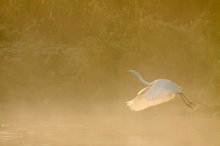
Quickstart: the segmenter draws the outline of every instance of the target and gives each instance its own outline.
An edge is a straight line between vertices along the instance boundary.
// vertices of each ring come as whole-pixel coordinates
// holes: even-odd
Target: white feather
[[[138,95],[133,99],[127,102],[126,102],[128,107],[133,111],[140,111],[153,106],[166,102],[174,98],[175,96],[175,94],[172,94],[158,98],[152,99],[146,99],[144,95]]]

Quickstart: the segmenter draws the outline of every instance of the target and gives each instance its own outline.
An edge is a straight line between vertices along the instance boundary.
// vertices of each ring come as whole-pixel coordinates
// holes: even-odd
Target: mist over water
[[[75,1],[69,0],[62,1],[54,0],[42,1],[30,0],[1,0],[0,5],[0,133],[0,145],[19,146],[36,145],[47,146],[52,145],[56,146],[71,145],[124,145],[132,146],[149,145],[197,145],[201,146],[212,145],[219,145],[220,127],[220,54],[219,48],[220,4],[217,0],[178,1],[174,0],[160,1],[149,0],[145,1],[135,0],[115,0],[109,1],[93,0]],[[161,78],[170,79],[182,87],[186,96],[197,105],[197,109],[188,109],[178,95],[174,100],[145,110],[141,112],[133,112],[128,109],[125,102],[133,98],[144,86],[134,77],[123,72],[129,69],[134,69],[141,73],[148,82]]]

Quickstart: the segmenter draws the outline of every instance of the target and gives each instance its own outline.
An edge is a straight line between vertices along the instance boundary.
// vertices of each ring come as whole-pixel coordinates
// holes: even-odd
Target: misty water
[[[220,143],[219,139],[220,133],[220,115],[218,107],[210,108],[212,107],[202,107],[198,109],[189,109],[184,104],[179,104],[174,100],[173,102],[162,105],[158,107],[152,108],[142,112],[133,112],[128,110],[125,106],[119,110],[110,109],[108,105],[104,107],[99,107],[95,110],[91,110],[86,113],[75,113],[63,115],[54,115],[50,117],[43,117],[42,116],[34,117],[33,115],[31,119],[24,116],[19,119],[14,119],[14,122],[2,123],[0,130],[0,145],[9,146],[27,146],[31,145],[35,146],[58,146],[89,145],[100,146],[106,145],[127,146],[137,146],[154,145],[158,146],[167,145],[171,146],[180,145],[197,145],[201,146],[212,145],[219,145]],[[176,103],[179,106],[172,106]]]

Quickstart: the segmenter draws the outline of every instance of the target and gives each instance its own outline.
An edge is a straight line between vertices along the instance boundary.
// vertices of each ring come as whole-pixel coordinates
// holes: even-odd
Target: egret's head
[[[139,73],[137,71],[133,70],[128,70],[127,72],[135,76],[139,75]]]

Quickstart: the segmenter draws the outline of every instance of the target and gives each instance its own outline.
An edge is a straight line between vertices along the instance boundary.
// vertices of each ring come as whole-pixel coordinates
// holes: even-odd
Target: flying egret
[[[133,111],[140,111],[152,106],[154,106],[168,101],[174,98],[176,94],[180,95],[184,102],[188,107],[193,108],[194,104],[185,96],[182,90],[182,88],[173,82],[169,80],[165,79],[158,79],[151,82],[148,82],[143,79],[143,78],[137,71],[133,70],[129,70],[126,72],[130,73],[138,78],[143,84],[148,86],[139,91],[135,98],[127,102],[126,102],[128,107]]]

